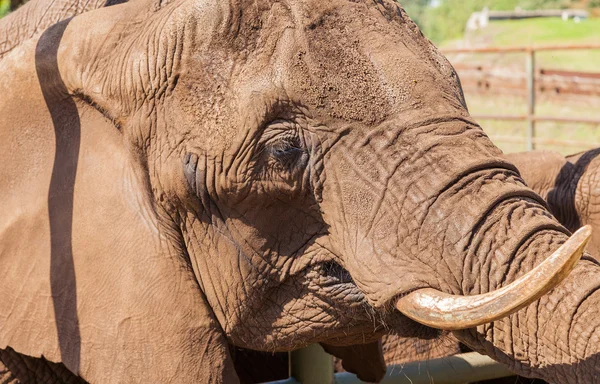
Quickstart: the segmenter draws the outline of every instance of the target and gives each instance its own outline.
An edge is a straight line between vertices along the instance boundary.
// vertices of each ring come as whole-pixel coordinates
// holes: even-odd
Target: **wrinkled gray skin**
[[[11,76],[0,76],[0,112],[2,177],[0,215],[1,270],[6,271],[1,289],[0,314],[11,313],[2,323],[0,343],[26,355],[44,356],[92,382],[128,381],[236,383],[229,346],[284,352],[318,341],[334,349],[370,345],[390,328],[406,337],[428,331],[391,309],[398,296],[427,286],[454,294],[473,295],[502,287],[538,264],[567,239],[567,233],[468,115],[455,71],[396,5],[386,1],[218,2],[185,0],[166,3],[134,2],[86,13],[13,50],[1,63]],[[589,260],[582,261],[564,283],[542,299],[509,318],[455,334],[459,340],[520,372],[561,383],[596,382],[599,346],[596,332],[600,268]],[[72,237],[63,239],[65,227],[64,209],[73,213]],[[32,112],[23,117],[22,99]],[[23,178],[24,167],[35,176]],[[60,286],[67,279],[73,290]]]

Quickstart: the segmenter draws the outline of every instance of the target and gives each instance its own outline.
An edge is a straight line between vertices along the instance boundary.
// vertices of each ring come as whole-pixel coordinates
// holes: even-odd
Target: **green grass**
[[[565,21],[559,18],[539,18],[535,19],[509,20],[490,22],[490,29],[496,30],[493,44],[497,46],[506,46],[518,44],[547,44],[596,42],[600,44],[600,19],[585,19],[578,23],[571,20]]]
[[[6,15],[10,10],[10,0],[0,0],[0,18]]]
[[[498,21],[491,22],[488,28],[467,34],[460,45],[466,42],[471,46],[516,46],[600,43],[600,19],[591,18],[575,24],[572,20],[565,22],[558,18],[533,19]],[[536,136],[548,140],[567,140],[583,142],[584,145],[539,144],[536,148],[541,149],[557,150],[563,154],[569,154],[600,146],[600,126],[583,124],[547,123],[537,122],[536,127]],[[537,68],[574,70],[579,71],[600,72],[600,50],[586,50],[582,51],[559,51],[537,52],[536,57]],[[576,99],[555,98],[545,99],[540,95],[537,101],[536,114],[541,116],[580,117],[600,119],[600,99],[580,97]],[[470,111],[473,115],[486,114],[526,115],[526,101],[523,95],[507,96],[491,94],[471,93],[467,88],[465,92]],[[480,124],[493,141],[505,152],[513,152],[526,150],[525,143],[527,122],[514,122],[482,120]],[[521,72],[525,70],[525,55],[521,53],[515,54],[449,54],[448,57],[454,64],[465,63],[476,65],[508,67]],[[500,139],[506,136],[519,139],[519,143],[503,141]],[[449,42],[441,47],[457,46],[459,42]]]
[[[585,124],[538,122],[536,124],[535,137],[551,140],[568,140],[586,143],[581,145],[538,144],[535,148],[540,149],[554,150],[566,155],[575,153],[600,146],[600,126]],[[526,133],[527,126],[526,122],[512,122],[488,120],[480,120],[479,123],[494,143],[506,153],[525,151]],[[486,95],[471,94],[467,93],[466,96],[469,107],[470,113],[474,115],[488,114],[521,115],[526,114],[526,102],[524,98],[518,97]],[[600,119],[600,100],[592,100],[586,103],[583,99],[575,100],[540,99],[536,107],[536,114],[546,116],[559,116],[566,117],[573,116]],[[521,140],[519,143],[501,140],[506,136]]]
[[[600,44],[600,18],[592,18],[576,23],[571,20],[565,22],[558,18],[540,18],[536,19],[492,21],[487,28],[466,34],[465,40],[448,42],[441,45],[442,49],[454,47],[465,42],[472,46],[496,46],[500,47],[513,46],[583,44],[594,43]],[[600,72],[600,49],[598,50],[566,51],[546,51],[536,53],[537,67],[581,71]],[[510,66],[524,66],[524,54],[487,54],[485,55],[448,55],[451,61],[477,63],[483,64],[492,62],[497,65]]]

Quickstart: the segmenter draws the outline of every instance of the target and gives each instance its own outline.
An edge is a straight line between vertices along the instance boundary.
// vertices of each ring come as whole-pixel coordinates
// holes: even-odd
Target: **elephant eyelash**
[[[285,118],[277,118],[266,124],[262,131],[260,145],[259,155],[267,155],[266,163],[270,169],[280,172],[290,171],[304,166],[308,155],[304,144],[300,136],[301,129],[295,119]]]
[[[306,151],[298,137],[293,136],[291,137],[282,138],[269,145],[268,150],[271,157],[285,170],[287,170],[304,165],[305,161],[301,161],[307,157]]]
[[[279,140],[272,144],[269,148],[269,153],[275,158],[287,162],[291,160],[296,156],[302,153],[303,149],[300,144],[298,139],[293,138],[291,139],[285,139]]]

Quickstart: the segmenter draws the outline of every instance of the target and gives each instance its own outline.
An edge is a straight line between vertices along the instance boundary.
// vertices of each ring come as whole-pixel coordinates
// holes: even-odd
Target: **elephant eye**
[[[294,167],[302,166],[306,157],[306,152],[301,143],[299,138],[295,136],[290,137],[285,137],[277,140],[270,144],[269,151],[273,159],[274,159],[282,166],[288,169]]]
[[[308,172],[305,172],[308,167],[310,156],[309,144],[305,140],[304,131],[295,120],[277,120],[268,125],[263,132],[262,139],[259,146],[254,170],[259,173],[261,180],[265,181],[261,187],[270,190],[270,195],[277,192],[286,194],[304,191],[308,185],[307,180]]]

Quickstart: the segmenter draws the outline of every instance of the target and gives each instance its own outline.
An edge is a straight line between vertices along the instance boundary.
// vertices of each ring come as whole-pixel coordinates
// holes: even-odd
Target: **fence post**
[[[535,112],[535,71],[536,67],[535,62],[535,49],[532,47],[527,50],[527,64],[526,62],[527,80],[528,104],[527,121],[528,125],[527,130],[527,150],[533,150],[535,146],[534,144],[535,130],[535,118],[534,120]]]
[[[289,361],[290,365],[290,375],[298,382],[302,384],[329,384],[333,383],[334,373],[333,357],[325,352],[319,344],[314,344],[305,348],[291,352]]]

